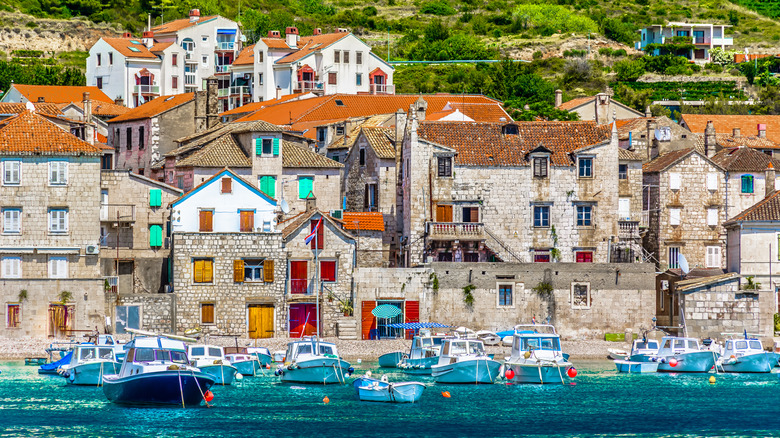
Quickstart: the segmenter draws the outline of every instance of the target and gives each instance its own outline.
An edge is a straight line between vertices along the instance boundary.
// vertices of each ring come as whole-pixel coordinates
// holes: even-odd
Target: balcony
[[[235,46],[235,42],[217,42],[217,43],[215,47],[215,51],[233,51]]]
[[[692,40],[693,44],[698,45],[710,45],[711,41],[712,40],[708,37],[694,37]]]
[[[159,95],[160,93],[158,85],[134,85],[134,94],[143,94],[148,95],[146,94]]]
[[[620,240],[632,240],[640,238],[639,231],[639,221],[618,221],[619,228],[618,231],[618,236]]]
[[[226,88],[222,89],[218,89],[217,93],[217,97],[220,98],[228,97],[230,92],[230,89]]]
[[[641,228],[648,228],[649,226],[649,210],[643,210],[641,214],[640,227]]]
[[[199,62],[198,61],[195,54],[190,52],[187,52],[185,55],[185,63],[190,64],[196,64]]]
[[[729,46],[733,45],[733,38],[724,38],[726,37],[720,38],[716,37],[712,39],[712,44],[717,46],[722,45]]]
[[[290,294],[308,294],[308,279],[290,279]]]
[[[390,84],[370,84],[370,94],[394,94],[394,85]]]
[[[482,223],[468,222],[429,222],[428,225],[429,238],[433,240],[485,240],[484,226]]]
[[[126,204],[102,204],[100,211],[100,222],[117,222],[122,223],[135,222],[135,206]]]
[[[196,81],[196,74],[194,73],[185,73],[184,77],[185,81],[184,82],[185,86],[190,86],[194,87],[197,86]]]
[[[225,74],[230,73],[231,69],[231,65],[215,65],[215,73],[218,74]]]
[[[233,96],[242,96],[240,95],[246,96],[250,95],[250,87],[246,86],[234,86],[230,87],[230,95]]]
[[[314,91],[322,91],[324,88],[324,83],[321,81],[298,81],[296,87],[294,91],[296,94],[299,93]]]

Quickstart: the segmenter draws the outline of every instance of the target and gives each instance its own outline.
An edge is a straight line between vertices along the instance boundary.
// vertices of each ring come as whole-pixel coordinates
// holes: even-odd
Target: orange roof
[[[26,111],[26,103],[0,102],[0,114],[6,115],[11,114],[19,114]],[[62,114],[60,108],[57,104],[49,103],[41,103],[33,102],[36,113],[56,116]]]
[[[250,45],[250,46],[243,48],[239,54],[234,61],[232,65],[252,65],[254,62],[254,57],[253,50],[256,45]]]
[[[731,134],[734,128],[740,128],[741,135],[746,136],[753,136],[758,134],[757,124],[766,124],[766,137],[773,142],[780,143],[780,115],[717,115],[683,114],[681,120],[693,133],[703,133],[706,127],[707,121],[712,121],[717,134]]]
[[[582,97],[573,99],[563,103],[556,108],[568,111],[573,109],[579,106],[595,99],[595,96],[589,96],[587,97]]]
[[[17,155],[71,155],[75,154],[102,155],[102,148],[83,141],[44,118],[27,110],[18,115],[7,119],[0,122],[0,154]]]
[[[775,221],[780,221],[780,191],[774,191],[755,204],[724,223],[725,226],[736,224],[740,222],[758,221],[763,222]]]
[[[308,94],[312,96],[316,96],[311,93],[298,93],[283,96],[278,99],[273,99],[265,101],[249,103],[239,107],[221,113],[220,116],[225,116],[249,113],[253,112],[271,105],[297,99]]]
[[[175,43],[171,42],[161,42],[159,43],[155,43],[149,50],[152,52],[159,52],[163,51]]]
[[[343,227],[348,230],[380,231],[385,231],[383,214],[379,212],[343,212]]]
[[[346,37],[350,33],[339,32],[335,33],[332,33],[306,37],[301,37],[297,44],[298,50],[276,61],[276,64],[282,64],[295,62],[311,54],[319,51]]]
[[[10,86],[15,89],[30,102],[37,103],[40,97],[44,97],[44,102],[51,103],[82,102],[84,92],[89,92],[91,100],[96,100],[108,103],[115,102],[98,88],[94,86],[57,86],[35,85],[14,84]]]
[[[218,17],[218,15],[214,15],[210,16],[206,16],[202,17],[197,21],[191,22],[189,18],[184,18],[165,23],[152,28],[151,30],[156,34],[170,33],[175,32],[193,26],[197,25],[202,24]]]
[[[143,44],[141,39],[129,38],[113,38],[103,37],[102,40],[104,41],[125,57],[136,58],[140,58],[157,59],[157,56],[154,54]]]
[[[285,49],[289,50],[291,49],[286,43],[286,38],[261,38],[264,44],[265,44],[271,49]]]
[[[174,95],[157,97],[151,101],[132,109],[124,114],[109,120],[110,123],[144,119],[156,116],[176,107],[194,100],[194,93],[185,93]]]

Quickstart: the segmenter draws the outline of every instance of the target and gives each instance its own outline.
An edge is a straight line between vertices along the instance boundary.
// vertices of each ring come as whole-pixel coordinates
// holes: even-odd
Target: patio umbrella
[[[383,304],[374,308],[371,313],[377,318],[390,319],[395,317],[401,314],[402,310],[398,307],[394,305],[390,304]]]

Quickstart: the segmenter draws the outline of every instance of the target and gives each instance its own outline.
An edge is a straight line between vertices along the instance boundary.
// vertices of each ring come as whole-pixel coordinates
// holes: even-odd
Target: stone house
[[[695,133],[703,133],[710,121],[715,131],[719,132],[717,141],[725,147],[744,145],[758,149],[766,153],[770,153],[776,158],[780,151],[780,115],[716,115],[694,114],[685,114],[681,116],[680,125]],[[739,142],[738,144],[728,144],[728,137]]]
[[[103,277],[114,277],[116,287],[113,292],[124,295],[142,293],[164,293],[171,280],[169,276],[170,229],[168,205],[183,194],[181,190],[126,170],[102,170],[100,181],[100,267]]]
[[[404,139],[399,173],[402,187],[403,248],[406,266],[414,266],[427,261],[605,262],[609,260],[636,261],[642,255],[639,246],[639,167],[642,159],[629,151],[619,148],[616,129],[590,122],[519,122],[515,123],[427,122],[414,113]],[[624,250],[613,252],[613,246]]]
[[[383,128],[389,131],[397,127],[404,128],[406,114],[401,111],[395,114],[382,114],[369,117],[355,117],[344,120],[338,120],[324,123],[316,127],[318,138],[315,138],[318,151],[324,151],[327,157],[339,162],[346,163],[347,157],[353,146],[357,140],[363,128]],[[328,133],[332,133],[333,137],[329,144],[325,144],[325,139]],[[390,134],[393,139],[395,135]]]
[[[745,147],[723,149],[711,156],[712,161],[725,170],[726,184],[726,191],[723,202],[728,218],[732,217],[754,205],[780,186],[780,182],[777,178],[774,169],[780,167],[780,160],[769,156],[757,150]]]
[[[646,162],[673,150],[684,149],[698,146],[701,140],[700,136],[693,133],[665,116],[658,117],[644,117],[617,121],[618,134],[621,147],[636,153]]]
[[[99,268],[100,208],[100,166],[102,149],[79,139],[38,115],[26,111],[0,122],[0,159],[2,163],[2,181],[0,203],[2,214],[2,232],[0,236],[0,297],[5,324],[4,337],[21,339],[69,336],[80,330],[93,330],[96,326],[103,327],[106,316],[104,282]]]
[[[342,224],[343,229],[348,231],[355,236],[356,240],[355,250],[356,254],[356,267],[394,267],[395,263],[389,248],[385,243],[385,219],[383,214],[379,212],[348,212],[344,211],[340,220],[331,216]]]
[[[276,201],[230,170],[225,169],[170,204],[172,219],[173,292],[176,300],[176,324],[181,329],[199,327],[207,333],[263,338],[284,335],[286,327],[286,307],[284,299],[286,257],[283,251],[282,234],[276,228]]]
[[[598,124],[606,124],[621,120],[639,118],[645,115],[611,98],[613,93],[600,93],[594,96],[579,97],[562,103],[562,90],[555,90],[555,105],[557,109],[577,113],[581,121],[594,121]]]

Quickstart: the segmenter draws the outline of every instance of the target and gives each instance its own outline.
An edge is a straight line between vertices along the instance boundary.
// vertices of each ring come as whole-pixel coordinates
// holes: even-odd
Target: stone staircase
[[[358,340],[358,327],[357,320],[353,317],[346,317],[340,318],[337,322],[337,335],[339,339],[346,340]]]
[[[515,262],[522,263],[523,261],[521,257],[511,250],[511,248],[486,226],[483,226],[486,238],[485,244],[499,256],[504,262]]]

